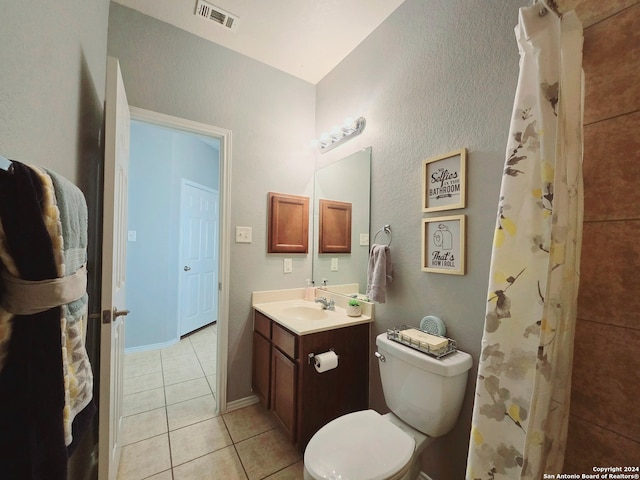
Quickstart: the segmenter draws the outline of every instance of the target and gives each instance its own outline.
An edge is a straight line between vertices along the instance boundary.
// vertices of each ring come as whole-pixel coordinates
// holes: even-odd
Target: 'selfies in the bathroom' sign
[[[423,200],[422,211],[428,212],[459,208],[465,208],[465,192],[466,148],[451,153],[428,159],[423,162]]]

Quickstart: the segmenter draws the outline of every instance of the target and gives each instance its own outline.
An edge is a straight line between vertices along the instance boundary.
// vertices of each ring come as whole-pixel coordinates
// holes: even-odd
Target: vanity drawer
[[[276,323],[274,322],[272,325],[272,343],[292,359],[296,359],[296,337]]]
[[[258,332],[262,335],[267,339],[271,339],[271,328],[272,320],[260,312],[256,310],[254,312],[254,330]]]

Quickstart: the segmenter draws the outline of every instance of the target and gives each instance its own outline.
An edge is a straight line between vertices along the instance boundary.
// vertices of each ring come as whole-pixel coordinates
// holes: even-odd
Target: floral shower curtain
[[[559,17],[538,5],[521,9],[516,33],[520,54],[520,71],[509,135],[493,246],[485,324],[475,396],[466,480],[541,479],[544,473],[562,473],[568,421],[582,226],[582,26],[573,11]]]

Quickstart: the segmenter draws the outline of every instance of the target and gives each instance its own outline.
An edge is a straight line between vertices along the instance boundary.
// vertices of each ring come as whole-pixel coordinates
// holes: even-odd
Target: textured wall
[[[638,134],[640,125],[640,2],[633,0],[602,2],[595,0],[583,0],[576,5],[576,11],[585,25],[584,57],[585,85],[584,170],[585,203],[581,276],[574,356],[570,423],[565,468],[567,473],[591,473],[594,466],[620,466],[637,465],[640,458],[640,412],[636,406],[640,395],[640,283],[638,275],[640,260],[640,141]],[[577,2],[561,1],[560,7]]]
[[[54,169],[76,183],[84,179],[86,165],[98,148],[99,130],[102,125],[106,56],[108,1],[102,0],[89,3],[79,0],[66,0],[52,3],[41,1],[32,2],[27,9],[22,2],[1,2],[0,7],[0,66],[0,153],[7,157],[27,163],[39,164]],[[40,9],[47,14],[33,14]]]
[[[439,314],[447,324],[448,334],[458,342],[459,348],[472,354],[474,359],[461,418],[451,433],[435,442],[423,458],[422,470],[436,480],[464,478],[476,370],[484,322],[491,247],[511,112],[517,79],[519,55],[513,31],[518,19],[518,7],[530,3],[526,1],[408,0],[353,52],[318,84],[316,117],[318,133],[349,115],[367,117],[367,126],[363,134],[343,146],[316,158],[318,164],[330,163],[368,145],[372,145],[372,233],[385,224],[390,224],[393,232],[392,256],[395,277],[388,291],[387,303],[377,306],[374,334],[401,323],[417,324],[427,314]],[[463,276],[423,273],[421,267],[421,218],[461,213],[467,214],[467,274]],[[422,188],[421,173],[422,160],[463,147],[468,148],[467,209],[426,214],[421,213]],[[371,361],[371,406],[384,412],[385,406],[381,391],[376,360]]]
[[[0,2],[0,154],[24,163],[41,165],[59,172],[80,187],[84,192],[89,208],[89,292],[90,312],[99,311],[100,267],[95,260],[99,255],[97,238],[100,234],[99,205],[96,193],[98,170],[103,158],[103,148],[100,142],[103,119],[109,1],[105,0],[86,1],[80,0],[62,0],[54,2],[37,0],[29,3],[6,1]],[[92,472],[90,451],[93,447],[94,432],[89,432],[70,462],[70,478],[84,479]],[[92,365],[96,366],[99,358],[98,325],[90,322],[88,326],[87,348]],[[98,383],[96,379],[94,386],[97,394]]]
[[[267,221],[267,191],[312,196],[314,163],[309,140],[314,137],[315,89],[313,85],[120,5],[112,3],[110,11],[108,51],[109,55],[119,58],[129,103],[137,107],[232,130],[232,149],[231,226],[241,225],[253,227],[253,244],[231,244],[228,379],[228,400],[233,401],[251,395],[252,322],[250,300],[252,291],[285,288],[303,287],[311,271],[311,255],[293,255],[293,274],[283,275],[282,255],[266,255]]]

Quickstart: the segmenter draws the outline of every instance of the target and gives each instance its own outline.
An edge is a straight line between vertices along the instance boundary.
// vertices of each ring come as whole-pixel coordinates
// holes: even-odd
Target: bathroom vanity
[[[255,292],[254,297],[253,361],[252,384],[254,392],[264,406],[272,411],[292,442],[302,452],[315,432],[328,422],[344,414],[368,408],[369,358],[369,328],[372,320],[371,310],[360,317],[348,317],[340,305],[346,298],[342,301],[336,297],[336,311],[325,311],[319,304],[299,298],[262,303],[256,303],[256,295],[264,292]],[[332,350],[338,355],[338,364],[336,368],[320,373],[315,369],[313,357]]]

